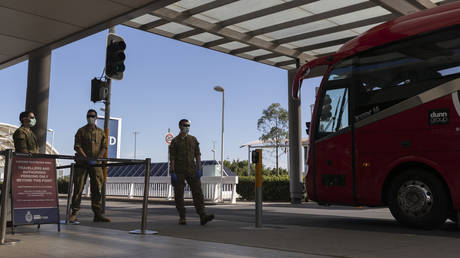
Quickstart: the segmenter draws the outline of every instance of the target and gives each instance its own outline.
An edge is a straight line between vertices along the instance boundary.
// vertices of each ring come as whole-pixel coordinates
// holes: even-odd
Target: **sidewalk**
[[[408,229],[398,224],[386,208],[366,208],[331,206],[324,207],[311,203],[296,205],[285,203],[264,203],[263,228],[254,228],[254,203],[240,203],[236,205],[216,205],[207,207],[207,211],[216,215],[216,219],[205,226],[199,225],[199,219],[192,206],[187,206],[187,226],[177,225],[178,216],[174,206],[169,204],[149,204],[147,230],[159,231],[159,235],[130,235],[129,231],[140,228],[142,201],[108,201],[106,215],[112,219],[112,223],[93,223],[89,200],[84,200],[81,212],[79,216],[80,225],[63,225],[59,234],[56,225],[43,225],[38,232],[35,226],[27,226],[17,227],[18,235],[7,234],[7,239],[21,239],[15,246],[0,246],[0,257],[134,257],[185,257],[230,257],[396,257],[458,257],[460,234],[453,222],[446,223],[442,229],[432,231]],[[61,215],[64,215],[65,201],[61,199]]]

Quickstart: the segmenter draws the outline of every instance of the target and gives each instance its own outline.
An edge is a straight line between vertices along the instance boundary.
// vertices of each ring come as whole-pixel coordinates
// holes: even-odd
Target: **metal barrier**
[[[1,204],[0,225],[0,244],[4,245],[6,241],[5,238],[6,233],[7,211],[6,203],[8,199],[11,188],[11,179],[12,171],[11,164],[13,156],[33,158],[44,158],[63,159],[81,161],[92,161],[105,162],[102,164],[90,165],[93,167],[120,166],[144,163],[145,165],[146,171],[150,171],[150,158],[143,160],[126,159],[106,158],[95,159],[87,158],[82,158],[74,156],[66,155],[33,154],[25,154],[15,153],[11,150],[4,151],[0,151],[0,155],[5,156],[4,180],[2,186]],[[158,233],[154,231],[146,231],[147,222],[148,200],[150,173],[145,173],[143,203],[143,211],[141,225],[141,229],[136,232],[131,231],[130,233],[151,234]],[[66,210],[66,224],[69,220],[70,208],[70,200],[72,192],[73,182],[73,176],[75,167],[79,165],[73,163],[72,165],[58,167],[58,169],[69,168],[71,169]]]
[[[121,196],[130,198],[143,196],[144,186],[143,177],[108,177],[106,183],[106,196]],[[156,176],[150,178],[149,194],[148,196],[152,198],[161,198],[172,199],[174,196],[174,192],[172,189],[171,181],[169,176]],[[206,201],[219,202],[221,178],[217,176],[201,176],[201,181],[204,198]],[[236,190],[236,186],[238,183],[238,176],[227,176],[223,178],[223,199],[235,205],[237,196]],[[192,198],[191,190],[187,185],[184,191],[184,198]],[[88,184],[83,193],[89,196],[90,192],[90,188]]]

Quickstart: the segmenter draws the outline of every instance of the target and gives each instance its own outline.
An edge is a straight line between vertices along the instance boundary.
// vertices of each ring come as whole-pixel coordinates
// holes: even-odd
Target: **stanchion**
[[[156,231],[146,230],[147,223],[148,205],[149,190],[150,180],[150,168],[151,160],[152,159],[148,158],[145,161],[145,183],[144,188],[143,207],[143,211],[141,225],[141,229],[139,229],[133,230],[128,232],[132,234],[136,234],[149,235],[158,234],[158,232]]]
[[[1,204],[0,229],[0,245],[10,245],[14,244],[20,240],[15,240],[11,239],[7,240],[6,237],[6,233],[7,211],[7,199],[8,201],[11,185],[11,175],[12,167],[11,169],[13,153],[11,149],[6,151],[5,162],[4,174],[4,178],[2,186]]]
[[[71,163],[70,168],[69,182],[68,189],[68,194],[67,198],[66,211],[65,220],[61,221],[61,224],[67,224],[69,223],[70,215],[70,208],[71,200],[73,192],[73,180],[75,165],[75,163]],[[74,224],[79,224],[79,222],[75,222]]]

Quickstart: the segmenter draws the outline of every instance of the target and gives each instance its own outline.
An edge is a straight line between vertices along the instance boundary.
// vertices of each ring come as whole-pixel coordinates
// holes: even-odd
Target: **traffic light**
[[[107,39],[106,60],[106,65],[105,70],[106,76],[112,79],[119,80],[123,79],[123,73],[125,69],[124,61],[126,57],[124,51],[126,48],[126,44],[123,39],[119,36],[110,32]]]
[[[259,152],[257,150],[253,150],[251,154],[252,154],[252,163],[259,163]]]
[[[94,78],[91,82],[91,100],[92,102],[96,102],[101,101],[106,99],[108,92],[108,88],[105,82],[96,78]]]

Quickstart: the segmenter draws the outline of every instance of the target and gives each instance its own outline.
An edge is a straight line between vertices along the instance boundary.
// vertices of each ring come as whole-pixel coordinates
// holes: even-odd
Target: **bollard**
[[[0,245],[14,244],[20,240],[5,240],[6,234],[7,211],[7,199],[8,201],[11,185],[11,181],[12,161],[13,153],[11,149],[6,151],[5,161],[4,180],[2,186],[1,210],[0,223]],[[13,211],[10,212],[13,213]]]
[[[262,173],[262,149],[256,149],[256,150],[252,152],[252,159],[253,163],[256,163],[255,176],[255,197],[256,201],[255,206],[256,227],[258,228],[262,227]]]
[[[150,180],[150,168],[151,160],[152,159],[148,158],[145,161],[145,179],[143,203],[142,216],[141,225],[141,229],[135,230],[130,231],[129,233],[133,234],[137,234],[148,235],[158,234],[158,232],[156,231],[146,230],[147,223],[148,205],[149,190]]]

